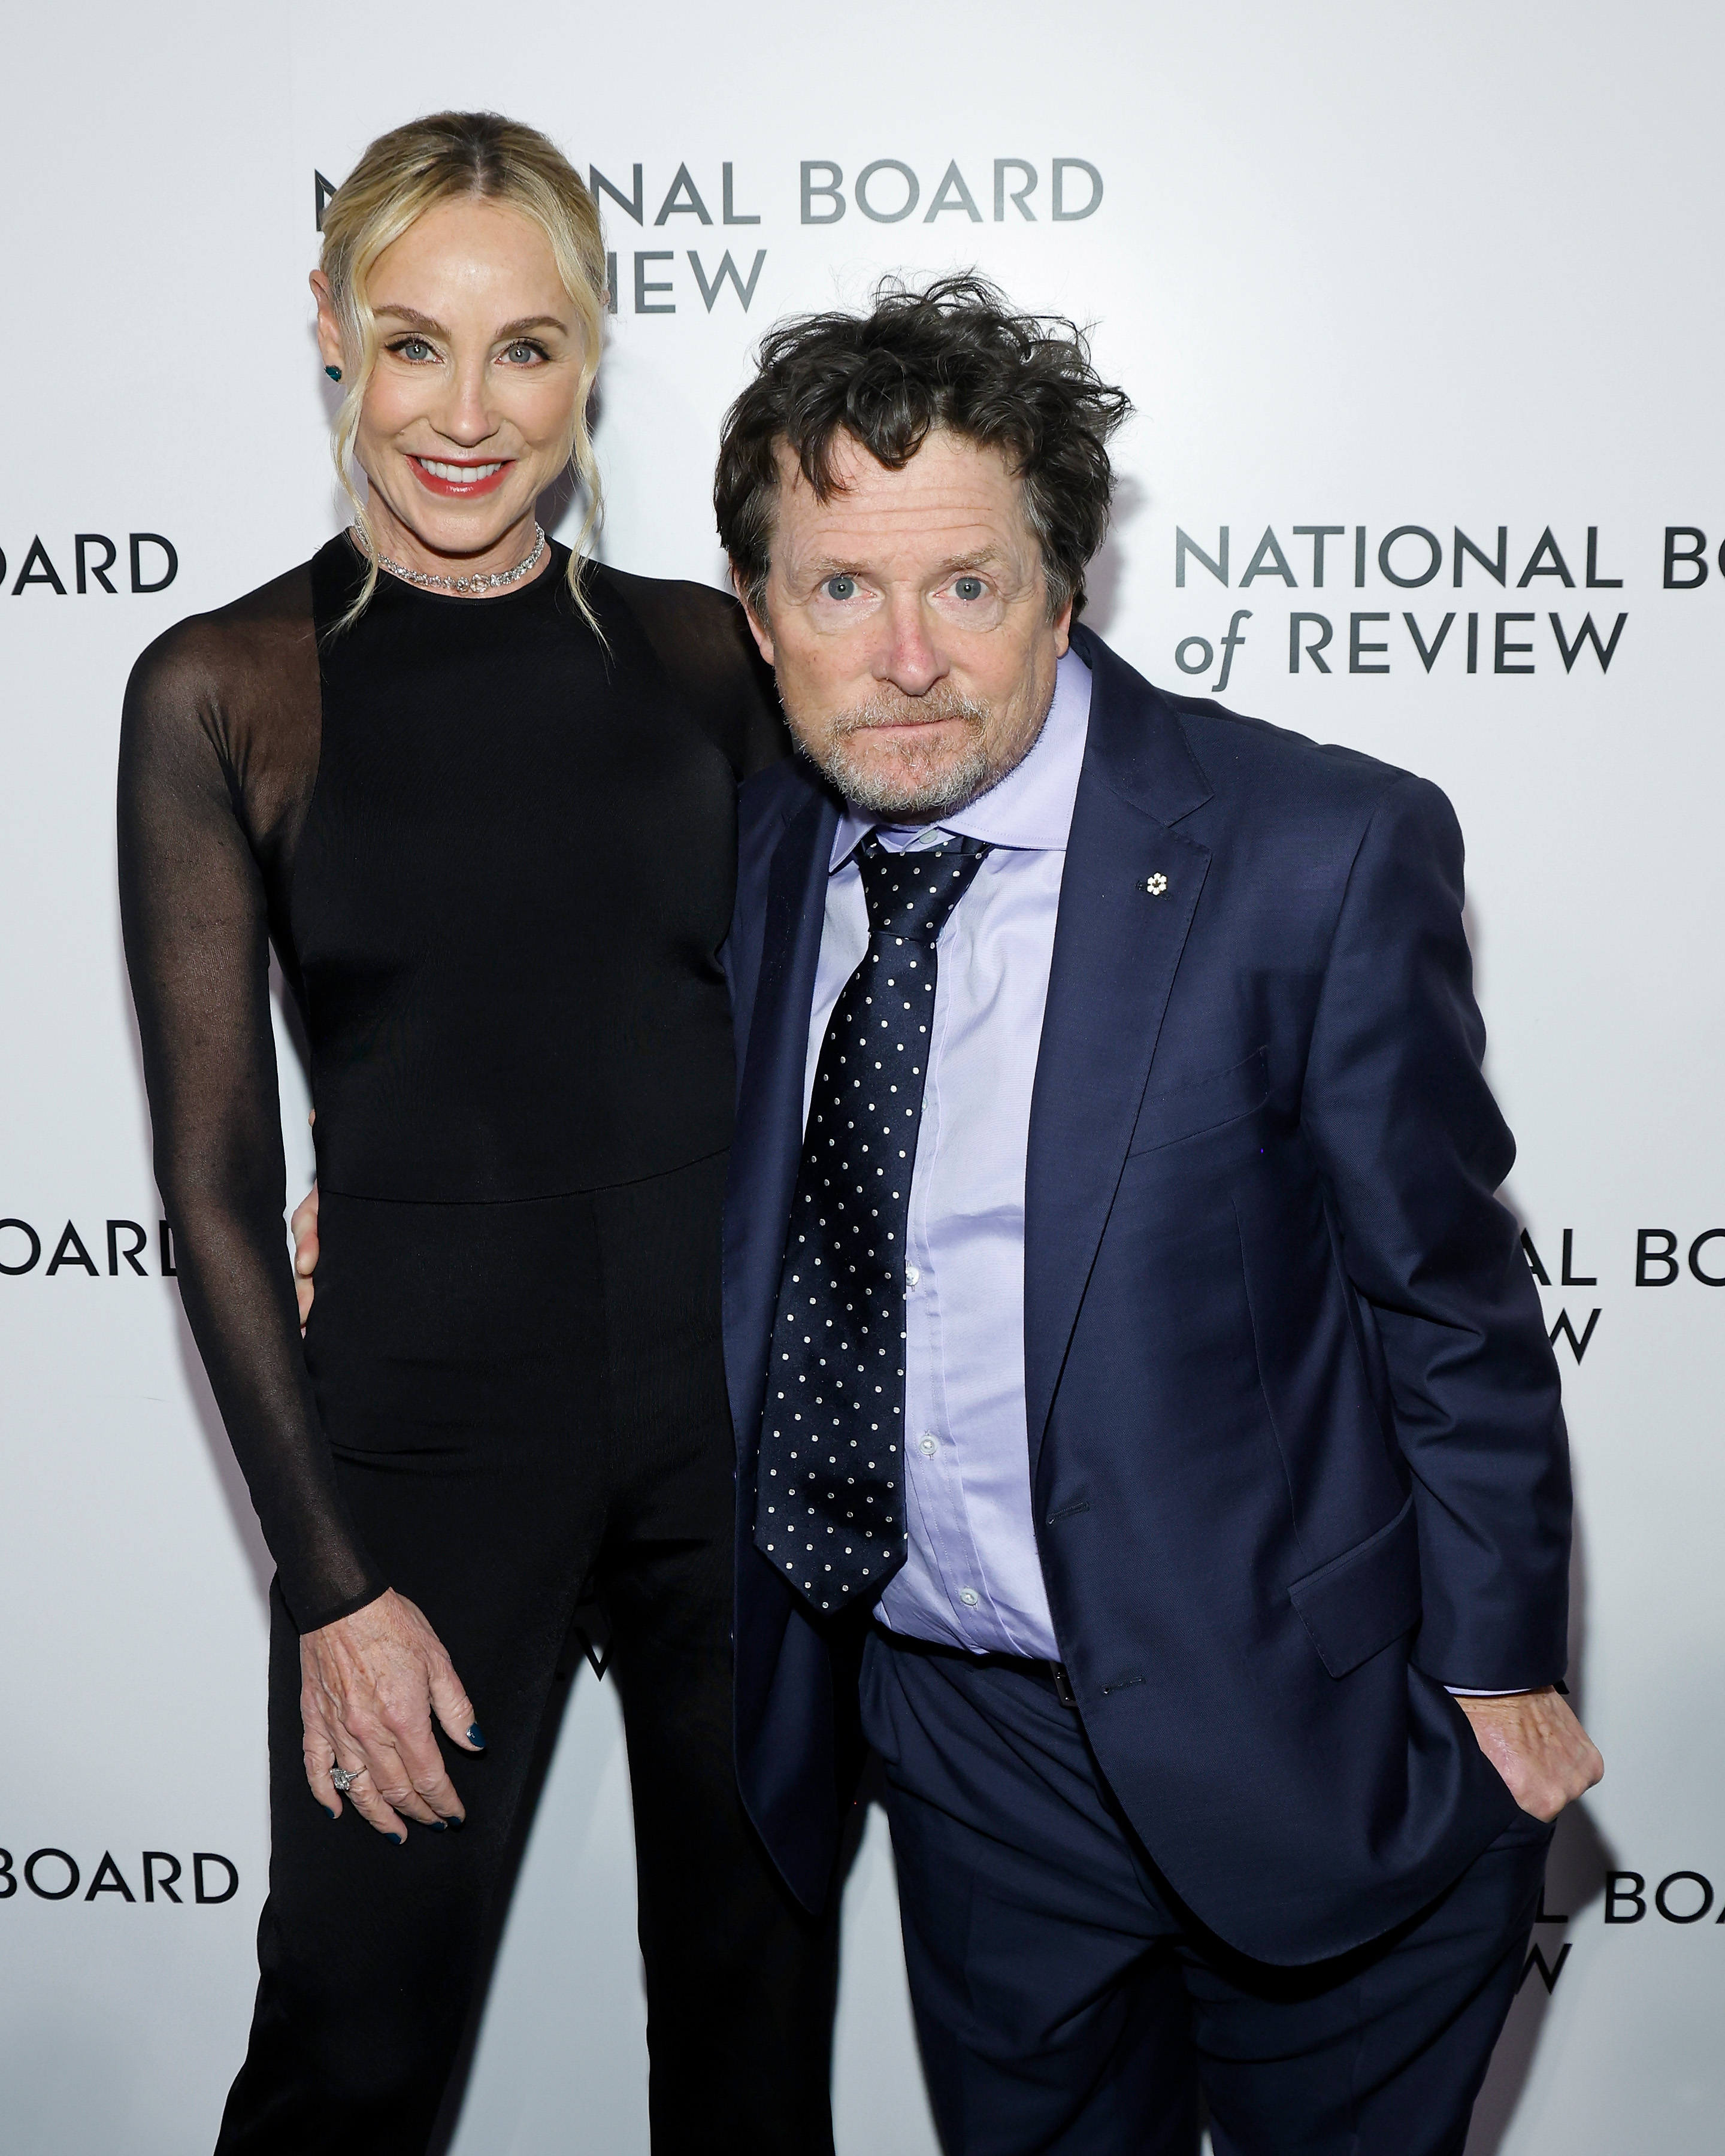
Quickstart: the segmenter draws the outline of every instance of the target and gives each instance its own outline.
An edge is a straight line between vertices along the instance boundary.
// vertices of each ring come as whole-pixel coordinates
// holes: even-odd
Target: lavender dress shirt
[[[967,834],[993,848],[939,937],[934,1024],[906,1237],[907,1562],[883,1593],[876,1614],[895,1630],[973,1651],[1058,1658],[1032,1521],[1024,1375],[1024,1217],[1029,1116],[1066,847],[1088,728],[1091,677],[1074,651],[1059,661],[1053,701],[1040,737],[1023,762],[990,792],[935,827],[895,828],[848,809],[835,832],[808,1044],[803,1101],[805,1126],[820,1048],[839,992],[866,954],[869,924],[855,850],[872,830],[889,850],[910,850]]]
[[[988,793],[934,827],[888,827],[852,808],[843,814],[834,837],[805,1064],[804,1127],[820,1049],[836,998],[867,951],[867,909],[853,854],[870,831],[895,851],[938,844],[947,834],[973,836],[993,848],[941,935],[930,1064],[906,1226],[906,1347],[907,1563],[885,1589],[875,1614],[893,1630],[974,1652],[1059,1659],[1032,1521],[1024,1377],[1024,1215],[1029,1115],[1068,837],[1088,731],[1091,677],[1071,650],[1058,664],[1055,695],[1040,738],[1022,762]],[[1498,1696],[1449,1686],[1459,1697]]]

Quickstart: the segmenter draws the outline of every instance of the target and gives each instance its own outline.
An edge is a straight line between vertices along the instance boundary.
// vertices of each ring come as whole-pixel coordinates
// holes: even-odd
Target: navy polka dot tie
[[[891,854],[870,838],[857,852],[871,931],[867,953],[836,1003],[820,1052],[793,1204],[772,1346],[756,1507],[755,1544],[819,1611],[870,1601],[904,1559],[903,1449],[906,1226],[934,1012],[937,939],[988,850],[968,839],[937,850]]]

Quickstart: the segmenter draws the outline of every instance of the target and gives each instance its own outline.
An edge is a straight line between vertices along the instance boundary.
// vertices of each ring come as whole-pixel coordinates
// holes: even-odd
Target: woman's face
[[[408,566],[436,575],[510,568],[528,552],[535,500],[558,475],[567,454],[583,359],[576,314],[543,232],[530,219],[496,200],[467,196],[436,204],[377,259],[368,286],[379,341],[378,360],[364,398],[355,453],[371,484],[370,509],[382,550]],[[326,363],[348,367],[326,280],[319,272],[311,280],[319,305],[318,339]]]

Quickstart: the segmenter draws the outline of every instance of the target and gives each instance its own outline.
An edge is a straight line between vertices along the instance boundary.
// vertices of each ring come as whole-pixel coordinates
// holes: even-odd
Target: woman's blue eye
[[[431,346],[423,338],[415,336],[406,339],[393,348],[398,355],[412,362],[418,362],[433,356]]]
[[[978,599],[983,595],[984,587],[981,578],[973,576],[964,576],[957,579],[953,587],[955,595],[963,601],[972,602]]]
[[[855,579],[849,574],[842,573],[829,578],[824,587],[827,595],[832,599],[840,602],[847,601],[855,596],[858,588]]]
[[[543,357],[539,347],[529,343],[518,343],[509,347],[508,357],[512,362],[518,363],[529,363]]]

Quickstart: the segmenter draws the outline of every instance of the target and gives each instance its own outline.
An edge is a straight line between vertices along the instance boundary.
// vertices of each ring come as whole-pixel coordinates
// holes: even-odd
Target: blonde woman
[[[355,526],[261,591],[170,631],[140,660],[126,702],[120,798],[121,898],[156,1137],[187,1312],[276,1563],[270,1681],[272,1860],[252,2042],[221,2127],[222,2152],[423,2151],[436,2123],[501,1916],[555,1667],[584,1594],[608,1610],[634,1791],[656,2151],[829,2149],[825,2082],[830,1948],[783,1892],[740,1809],[731,1753],[732,1448],[719,1348],[720,1214],[734,1070],[721,949],[732,903],[737,783],[782,750],[774,706],[727,598],[584,563],[538,530],[535,501],[571,465],[596,496],[585,414],[600,351],[605,254],[591,198],[546,137],[492,116],[440,115],[374,141],[330,207],[316,288],[322,358],[344,392],[335,439]],[[318,1296],[302,1343],[282,1227],[285,1175],[266,973],[273,942],[311,1041],[321,1214]]]

